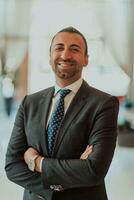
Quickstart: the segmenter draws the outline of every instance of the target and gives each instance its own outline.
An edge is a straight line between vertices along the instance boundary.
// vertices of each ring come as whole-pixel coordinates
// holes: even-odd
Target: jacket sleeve
[[[64,160],[45,158],[42,164],[42,174],[44,186],[57,185],[61,185],[64,189],[79,187],[87,187],[97,185],[103,181],[112,160],[113,155],[116,144],[117,130],[117,126],[118,104],[118,100],[114,97],[109,97],[103,104],[99,109],[96,114],[92,130],[89,134],[89,139],[88,143],[93,145],[93,151],[86,160],[74,159],[68,160]]]
[[[24,153],[28,148],[27,140],[26,138],[24,126],[24,118],[23,107],[23,103],[22,103],[19,108],[16,118],[14,126],[10,140],[8,146],[6,156],[6,163],[5,168],[8,179],[23,187],[43,197],[45,197],[44,191],[44,187],[42,181],[42,179],[40,173],[32,172],[30,171],[24,161],[23,157]]]

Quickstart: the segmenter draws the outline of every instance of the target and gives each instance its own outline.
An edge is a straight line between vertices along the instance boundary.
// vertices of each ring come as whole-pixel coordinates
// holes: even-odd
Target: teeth
[[[70,65],[71,66],[73,64],[69,63],[59,63],[59,65],[67,66]]]

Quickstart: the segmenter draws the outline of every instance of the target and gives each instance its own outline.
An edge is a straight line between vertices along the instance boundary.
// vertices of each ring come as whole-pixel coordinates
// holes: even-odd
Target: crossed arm
[[[27,140],[26,135],[24,131],[24,113],[25,113],[23,105],[20,106],[11,138],[9,143],[7,152],[6,157],[6,167],[5,167],[8,178],[12,181],[33,192],[40,195],[45,197],[46,189],[44,193],[44,189],[50,188],[50,185],[59,182],[65,189],[67,188],[84,187],[96,185],[103,179],[106,174],[112,159],[116,142],[117,126],[117,120],[118,104],[113,99],[109,99],[103,106],[96,116],[96,120],[93,128],[90,134],[90,144],[93,144],[93,146],[87,148],[80,157],[80,159],[72,159],[64,160],[47,158],[43,158],[42,167],[42,174],[37,172],[41,172],[40,167],[40,161],[42,158],[36,150],[32,148],[28,148]],[[29,170],[26,164],[33,155],[38,155],[36,162],[35,172],[34,173]]]
[[[44,157],[40,156],[38,151],[35,149],[31,147],[29,148],[28,148],[24,154],[24,159],[27,165],[29,161],[30,160],[34,157],[37,156],[37,158],[35,160],[35,171],[40,173],[42,172],[41,161],[42,159],[46,159]],[[87,147],[80,157],[81,160],[83,160],[87,159],[90,154],[92,153],[93,147],[91,144],[90,146],[88,145]]]

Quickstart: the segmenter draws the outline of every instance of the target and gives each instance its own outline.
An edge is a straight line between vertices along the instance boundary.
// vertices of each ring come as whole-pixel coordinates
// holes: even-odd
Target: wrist
[[[42,160],[45,158],[41,156],[37,156],[39,157],[36,157],[35,162],[35,171],[40,172],[41,174],[42,170]]]

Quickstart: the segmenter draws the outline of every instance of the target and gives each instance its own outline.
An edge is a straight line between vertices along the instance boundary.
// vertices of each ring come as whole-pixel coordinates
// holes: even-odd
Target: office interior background
[[[133,200],[134,198],[134,143],[134,0],[45,0],[0,0],[0,139],[0,180],[0,200],[21,200],[23,189],[11,182],[7,179],[4,171],[5,155],[7,146],[13,125],[17,109],[21,101],[26,94],[30,94],[50,86],[54,84],[54,79],[49,62],[49,50],[50,42],[54,34],[63,28],[69,26],[73,26],[81,31],[85,36],[87,40],[89,49],[89,64],[83,73],[83,77],[90,85],[108,93],[118,97],[120,104],[120,108],[118,120],[119,131],[117,141],[117,145],[112,163],[106,178],[106,184],[109,200]]]

